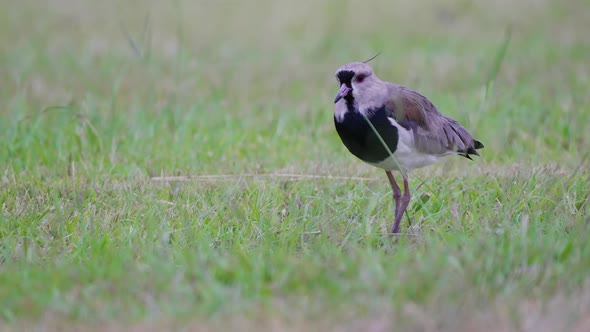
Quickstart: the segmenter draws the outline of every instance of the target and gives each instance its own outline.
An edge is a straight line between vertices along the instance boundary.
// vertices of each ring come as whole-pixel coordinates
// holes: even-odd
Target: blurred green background
[[[584,1],[345,1],[102,1],[0,1],[0,135],[0,321],[6,329],[32,326],[48,329],[154,329],[389,330],[396,326],[408,330],[483,330],[553,326],[556,330],[588,326],[583,319],[590,305],[588,283],[588,160],[590,141],[590,42],[586,32],[590,16]],[[333,98],[338,88],[333,72],[344,63],[366,59],[382,51],[371,64],[380,78],[411,87],[427,96],[445,113],[456,119],[486,145],[475,163],[454,157],[410,176],[413,196],[409,211],[414,227],[402,226],[405,236],[396,244],[383,235],[393,219],[393,205],[385,175],[348,154],[333,128]],[[162,181],[162,176],[184,176],[173,180]]]

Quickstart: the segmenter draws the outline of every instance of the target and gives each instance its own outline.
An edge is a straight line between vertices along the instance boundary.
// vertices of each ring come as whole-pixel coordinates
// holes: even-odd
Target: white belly
[[[419,168],[427,166],[435,163],[439,160],[441,156],[439,156],[424,154],[412,151],[406,151],[400,150],[399,145],[398,148],[394,154],[386,159],[380,162],[376,163],[368,163],[371,165],[376,167],[381,168],[387,171],[395,170],[402,171],[408,171]]]
[[[423,153],[416,150],[414,142],[414,137],[412,132],[400,126],[394,119],[390,118],[390,122],[398,129],[398,145],[393,155],[382,161],[377,163],[368,163],[371,165],[383,169],[387,171],[396,170],[404,172],[430,165],[435,163],[444,155],[436,155]]]

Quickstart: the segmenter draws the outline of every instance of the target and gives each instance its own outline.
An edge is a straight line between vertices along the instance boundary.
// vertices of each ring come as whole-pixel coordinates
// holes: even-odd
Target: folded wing
[[[425,97],[417,92],[402,86],[390,84],[389,88],[390,92],[386,107],[394,119],[403,127],[413,132],[415,148],[419,151],[424,153],[442,155],[456,153],[465,157],[471,159],[470,155],[479,155],[476,150],[484,147],[482,143],[474,139],[468,131],[456,121],[451,118],[440,113],[434,105]]]

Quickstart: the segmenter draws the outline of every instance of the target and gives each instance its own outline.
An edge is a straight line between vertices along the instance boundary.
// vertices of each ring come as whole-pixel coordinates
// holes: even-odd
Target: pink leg
[[[392,228],[392,233],[395,234],[399,233],[399,225],[405,211],[410,201],[410,194],[408,181],[406,176],[403,176],[404,186],[404,192],[400,199],[398,204],[395,205],[397,206],[396,210],[396,214],[394,224]]]
[[[394,177],[391,171],[386,171],[386,174],[388,178],[392,188],[393,194],[393,198],[396,206],[395,209],[395,216],[396,214],[397,216],[400,205],[400,200],[402,195],[401,190],[397,183],[396,182]]]

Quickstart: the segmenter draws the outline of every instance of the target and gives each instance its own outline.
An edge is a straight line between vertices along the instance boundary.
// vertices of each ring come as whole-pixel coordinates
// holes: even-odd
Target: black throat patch
[[[348,87],[352,89],[352,84],[351,85],[352,77],[353,79],[355,73],[353,71],[349,71],[345,70],[347,71],[341,71],[337,73],[337,77],[340,82],[340,84],[344,84]],[[343,97],[349,106],[353,104],[354,103],[354,99],[352,94],[352,90],[347,95]]]

